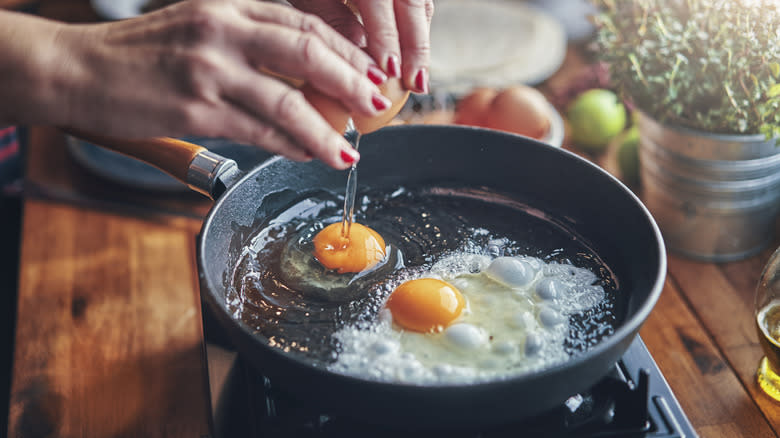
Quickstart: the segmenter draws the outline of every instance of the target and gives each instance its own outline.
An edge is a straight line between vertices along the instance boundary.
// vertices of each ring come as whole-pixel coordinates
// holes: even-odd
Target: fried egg
[[[392,313],[394,321],[402,327],[406,329],[424,333],[441,331],[460,315],[464,306],[464,300],[462,294],[453,286],[439,279],[427,278],[421,278],[403,283],[396,289],[387,301],[386,306]]]
[[[380,234],[367,226],[352,222],[348,236],[343,236],[341,221],[321,228],[319,223],[311,224],[299,230],[297,236],[287,242],[279,257],[280,268],[279,274],[285,286],[298,291],[308,298],[332,302],[346,302],[357,298],[365,293],[365,289],[373,280],[389,274],[398,262],[398,250],[391,245],[387,245]]]
[[[313,239],[314,247],[314,256],[326,269],[335,270],[340,274],[349,273],[357,273],[372,268],[386,257],[385,243],[382,237],[374,230],[358,223],[352,223],[346,236],[343,232],[344,225],[340,223],[333,223],[321,230]]]
[[[336,360],[329,367],[332,371],[382,381],[417,384],[454,384],[507,378],[560,363],[569,358],[564,343],[570,328],[570,316],[594,306],[606,298],[595,273],[569,264],[553,262],[547,263],[537,258],[525,256],[501,257],[460,252],[445,257],[424,271],[415,273],[410,278],[400,275],[393,279],[398,285],[390,295],[375,321],[368,325],[345,327],[333,334],[341,349]]]

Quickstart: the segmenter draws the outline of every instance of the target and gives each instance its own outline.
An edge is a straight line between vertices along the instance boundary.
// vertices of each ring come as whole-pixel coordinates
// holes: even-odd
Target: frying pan
[[[431,386],[385,383],[337,374],[268,345],[268,340],[231,315],[224,298],[231,282],[232,268],[253,233],[296,198],[317,187],[341,193],[347,176],[318,162],[298,163],[275,157],[247,172],[241,172],[233,162],[188,144],[171,140],[127,141],[86,136],[91,141],[127,153],[157,166],[216,200],[198,235],[197,256],[202,300],[240,353],[250,363],[295,398],[326,413],[356,417],[368,422],[412,426],[477,426],[523,419],[561,405],[569,396],[587,389],[607,373],[629,346],[660,295],[666,273],[666,255],[660,231],[646,208],[630,190],[596,165],[565,150],[516,135],[478,128],[451,126],[390,126],[362,137],[359,190],[364,187],[393,190],[400,186],[453,183],[515,196],[554,219],[579,239],[585,240],[619,279],[615,332],[587,350],[556,366],[506,379],[484,383]]]

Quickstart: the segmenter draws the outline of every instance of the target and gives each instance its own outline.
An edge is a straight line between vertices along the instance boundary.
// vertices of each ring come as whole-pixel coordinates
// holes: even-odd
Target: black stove
[[[419,437],[444,436],[455,438],[478,437],[654,437],[697,437],[696,433],[641,339],[637,337],[627,351],[610,372],[589,390],[580,394],[574,394],[559,407],[543,415],[509,424],[475,430],[456,429],[409,430],[400,425],[380,425],[368,424],[349,418],[336,417],[313,411],[307,406],[289,397],[271,381],[261,375],[234,353],[210,342],[207,347],[215,438],[232,437],[262,438],[289,437]]]

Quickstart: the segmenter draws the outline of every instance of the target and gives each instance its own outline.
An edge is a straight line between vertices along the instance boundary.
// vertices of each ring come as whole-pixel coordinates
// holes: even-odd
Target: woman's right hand
[[[199,135],[225,138],[256,145],[294,160],[318,159],[335,168],[348,168],[359,156],[338,131],[334,130],[297,89],[263,72],[269,70],[288,77],[300,78],[320,92],[341,102],[349,111],[371,117],[391,105],[375,86],[387,78],[371,57],[318,18],[286,6],[250,0],[190,0],[129,20],[101,24],[63,25],[13,13],[0,13],[0,44],[2,51],[20,59],[34,74],[25,90],[32,95],[11,117],[18,121],[65,126],[110,136],[131,137]],[[0,96],[13,86],[8,83],[0,86]],[[13,45],[27,37],[27,43]]]

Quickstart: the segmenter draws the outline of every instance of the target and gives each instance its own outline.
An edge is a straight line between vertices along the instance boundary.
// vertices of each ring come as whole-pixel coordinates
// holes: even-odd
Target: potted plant
[[[758,251],[770,241],[780,206],[780,39],[780,5],[774,0],[594,0],[600,11],[594,18],[597,29],[595,40],[600,58],[608,64],[612,83],[629,105],[636,109],[640,135],[639,155],[642,198],[658,222],[669,249],[697,258],[713,261],[736,260]]]

